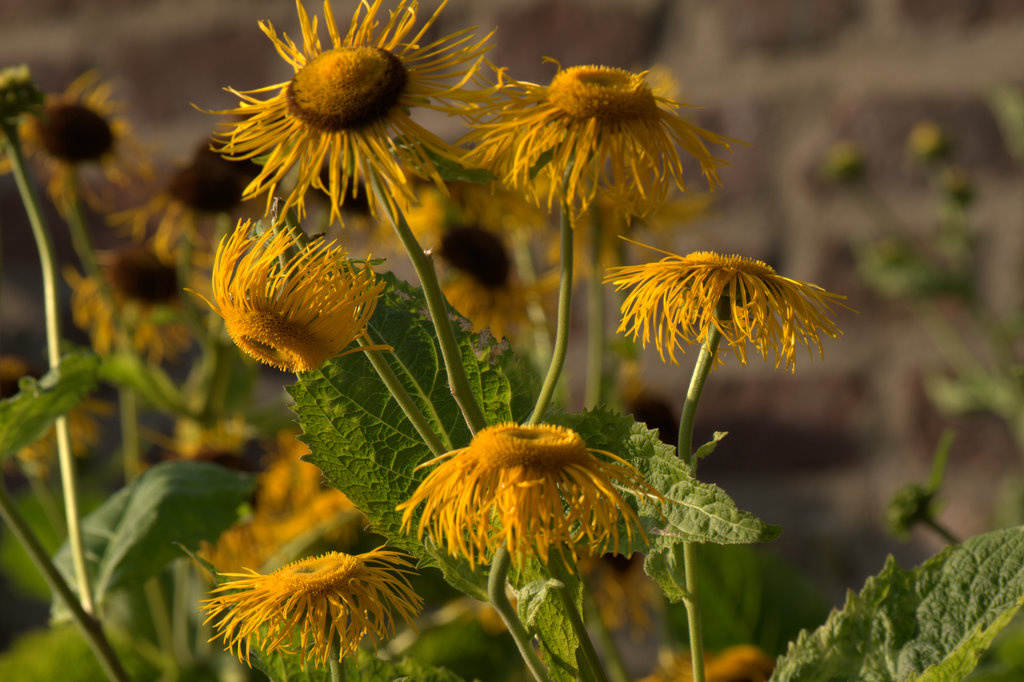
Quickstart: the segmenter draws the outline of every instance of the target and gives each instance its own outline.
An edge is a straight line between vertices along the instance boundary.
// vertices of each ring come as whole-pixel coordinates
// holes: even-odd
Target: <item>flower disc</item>
[[[99,160],[103,155],[112,149],[114,140],[113,132],[105,119],[90,108],[77,104],[62,103],[46,106],[46,117],[37,121],[39,135],[47,151],[53,156],[70,163]]]
[[[583,66],[565,69],[556,74],[547,91],[547,99],[554,106],[573,118],[582,119],[594,118],[602,122],[615,122],[657,117],[658,109],[653,93],[642,75],[610,67]]]
[[[358,128],[384,117],[397,102],[408,80],[408,74],[400,59],[388,51],[377,47],[362,46],[331,49],[314,57],[292,78],[287,90],[287,101],[291,113],[315,129],[327,132]]]

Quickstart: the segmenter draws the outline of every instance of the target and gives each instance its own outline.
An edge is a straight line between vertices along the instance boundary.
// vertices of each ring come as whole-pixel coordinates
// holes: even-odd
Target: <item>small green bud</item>
[[[15,125],[19,116],[24,113],[41,108],[43,101],[43,94],[38,88],[32,79],[28,66],[23,64],[16,66],[0,69],[0,123],[7,125]]]
[[[864,172],[864,158],[858,146],[853,141],[841,141],[832,145],[827,152],[821,166],[821,172],[824,177],[838,183],[845,183],[852,182],[862,179]]]
[[[912,156],[921,161],[928,163],[945,160],[950,152],[950,141],[940,126],[932,121],[926,120],[917,123],[911,130],[907,139],[907,146]]]

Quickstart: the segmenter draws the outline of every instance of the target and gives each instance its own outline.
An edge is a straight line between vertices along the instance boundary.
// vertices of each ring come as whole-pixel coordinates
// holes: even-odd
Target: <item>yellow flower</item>
[[[121,106],[112,100],[112,87],[107,83],[102,83],[95,72],[90,71],[73,81],[62,95],[47,95],[42,113],[24,117],[19,130],[27,154],[44,159],[48,193],[63,212],[80,196],[101,211],[112,202],[114,195],[109,189],[111,184],[120,188],[151,174],[149,162],[125,119],[121,115]],[[108,185],[108,189],[102,192],[90,186],[88,182],[79,183],[78,175],[85,167],[98,165]]]
[[[777,368],[785,358],[787,368],[795,370],[796,343],[802,344],[810,351],[815,347],[822,356],[821,335],[838,338],[841,332],[827,316],[833,313],[832,306],[846,297],[830,293],[815,285],[780,276],[766,263],[740,256],[701,251],[682,256],[655,249],[669,255],[657,262],[609,269],[605,281],[612,282],[619,291],[632,288],[621,306],[622,320],[617,331],[641,339],[644,348],[652,335],[663,362],[667,351],[671,363],[676,364],[675,352],[686,344],[702,344],[712,326],[718,329],[741,364],[747,364],[746,345],[749,341],[766,360],[770,350],[775,352]],[[729,305],[725,318],[719,318],[715,310],[724,296]]]
[[[472,565],[488,559],[499,546],[507,546],[514,563],[519,563],[526,554],[534,554],[546,562],[551,547],[565,547],[575,558],[577,545],[594,554],[619,549],[619,520],[623,521],[630,544],[635,533],[647,538],[637,515],[619,492],[619,487],[641,495],[661,498],[636,469],[622,459],[610,453],[588,449],[581,436],[568,428],[551,425],[521,426],[509,422],[478,431],[469,446],[446,453],[421,466],[438,465],[420,485],[407,502],[399,505],[404,531],[413,528],[415,508],[424,505],[416,527],[420,539],[427,531],[438,544],[446,543],[450,554],[465,557]],[[597,457],[598,453],[613,460],[609,463]]]
[[[600,191],[611,196],[623,214],[644,216],[664,202],[672,184],[685,191],[679,148],[697,159],[710,188],[720,184],[716,169],[726,162],[711,155],[707,144],[718,144],[728,149],[732,140],[695,126],[675,113],[681,104],[654,91],[646,82],[646,72],[636,73],[605,66],[578,66],[559,70],[548,86],[514,81],[503,90],[511,99],[487,107],[493,117],[471,125],[476,129],[463,140],[477,145],[466,157],[467,164],[491,167],[502,180],[527,192],[538,204],[546,199],[549,208],[557,196],[570,205],[574,219],[587,209]]]
[[[216,150],[235,160],[267,155],[262,171],[247,188],[246,197],[266,191],[272,197],[284,177],[296,166],[295,184],[285,199],[282,211],[294,207],[302,214],[305,193],[311,186],[326,191],[331,197],[331,217],[341,219],[340,207],[352,187],[378,176],[393,206],[402,206],[415,199],[404,168],[412,168],[442,186],[441,179],[430,158],[430,153],[457,161],[462,154],[410,118],[409,108],[423,106],[451,114],[463,114],[489,91],[469,91],[464,85],[475,77],[490,36],[476,42],[467,29],[432,41],[426,37],[446,2],[416,31],[417,0],[402,0],[386,19],[378,19],[382,0],[360,2],[346,35],[339,32],[328,0],[324,2],[324,16],[331,44],[324,50],[318,37],[315,17],[311,21],[300,0],[296,4],[304,45],[302,50],[286,35],[279,39],[270,22],[261,22],[260,27],[296,73],[290,81],[246,92],[227,89],[241,98],[239,108],[215,113],[241,117],[224,136],[224,145]],[[274,91],[274,95],[264,101],[252,95]],[[326,184],[320,174],[323,167],[328,169]]]
[[[128,340],[136,351],[146,355],[151,362],[157,363],[166,358],[173,360],[191,345],[192,338],[187,326],[175,320],[172,310],[179,305],[177,274],[174,267],[166,263],[145,247],[133,245],[97,255],[102,262],[105,283],[101,283],[92,277],[84,277],[72,268],[65,268],[64,275],[72,290],[72,318],[76,326],[89,332],[94,350],[101,355],[109,354],[117,345],[118,325],[123,325],[129,335]],[[113,299],[114,309],[103,291],[105,285]]]
[[[224,320],[227,331],[237,346],[255,359],[287,372],[306,372],[316,369],[331,357],[345,353],[345,348],[364,333],[385,283],[377,281],[368,265],[358,270],[348,261],[344,250],[320,238],[301,248],[289,230],[268,230],[259,237],[249,237],[250,221],[241,221],[231,236],[224,238],[217,250],[212,281],[214,302],[206,301]],[[298,250],[283,266],[281,262],[293,248]]]
[[[251,571],[221,575],[232,580],[211,591],[212,598],[201,602],[217,632],[211,641],[220,637],[238,657],[248,663],[252,642],[267,653],[279,650],[288,654],[297,653],[322,665],[327,663],[331,643],[340,639],[340,658],[353,654],[366,634],[374,636],[373,645],[392,635],[399,617],[410,625],[422,606],[422,599],[412,590],[407,577],[412,566],[404,554],[380,548],[358,556],[335,552],[294,562],[266,575]]]
[[[209,142],[205,142],[195,150],[189,162],[176,169],[159,192],[142,206],[112,215],[109,219],[112,225],[127,225],[136,241],[146,237],[148,224],[153,221],[156,225],[149,243],[157,254],[164,258],[172,258],[181,240],[188,239],[197,251],[193,256],[193,262],[212,258],[212,248],[209,238],[200,230],[211,217],[236,213],[242,204],[242,192],[259,170],[252,162],[236,163],[227,160],[209,149]]]

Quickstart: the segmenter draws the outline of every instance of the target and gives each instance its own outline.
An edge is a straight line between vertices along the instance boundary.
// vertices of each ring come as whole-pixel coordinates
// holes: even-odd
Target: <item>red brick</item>
[[[853,0],[819,0],[812,2],[805,0],[721,0],[717,5],[722,16],[722,24],[726,41],[733,49],[753,48],[765,50],[780,50],[816,44],[839,33],[858,21],[860,14],[860,3]]]
[[[564,67],[586,64],[596,64],[630,69],[647,68],[650,64],[655,46],[657,23],[653,17],[631,7],[597,8],[582,3],[559,0],[520,8],[509,8],[498,11],[496,42],[493,59],[497,65],[509,67],[511,77],[545,83],[555,74],[555,67],[542,61],[544,57],[556,58]]]
[[[924,176],[909,163],[906,148],[907,136],[913,125],[925,119],[935,121],[948,134],[952,144],[952,160],[971,170],[983,169],[1008,172],[1014,166],[992,113],[982,100],[967,96],[932,97],[911,97],[895,95],[878,95],[847,105],[841,105],[832,117],[836,122],[834,139],[849,139],[858,144],[865,154],[867,177],[873,182],[920,184]]]

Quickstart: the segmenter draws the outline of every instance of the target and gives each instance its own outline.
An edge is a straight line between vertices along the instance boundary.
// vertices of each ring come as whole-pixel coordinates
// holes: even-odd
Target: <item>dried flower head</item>
[[[777,368],[784,358],[788,369],[795,369],[795,354],[797,342],[822,354],[821,335],[838,338],[841,333],[829,316],[845,297],[830,293],[815,285],[780,276],[764,262],[735,255],[725,255],[704,251],[682,256],[655,249],[668,256],[656,262],[609,269],[605,281],[614,283],[616,290],[630,289],[621,307],[622,320],[617,331],[640,339],[645,347],[652,335],[663,361],[666,353],[674,365],[676,348],[684,351],[683,344],[703,344],[711,327],[717,328],[741,364],[747,363],[746,345],[749,341],[766,360],[770,350],[775,352]],[[728,305],[726,314],[720,318],[717,308],[724,297]]]
[[[239,659],[248,663],[252,643],[267,653],[278,651],[300,655],[321,665],[327,664],[331,642],[340,640],[340,658],[354,653],[365,636],[372,635],[374,645],[392,635],[398,620],[411,624],[422,607],[422,601],[409,584],[412,565],[406,556],[395,551],[379,548],[358,556],[335,552],[294,562],[266,575],[251,571],[221,574],[230,580],[211,591],[212,598],[200,602],[217,633],[210,641],[221,638]]]
[[[530,553],[546,562],[551,548],[566,548],[574,557],[579,547],[592,554],[618,550],[620,537],[619,522],[623,521],[630,544],[635,534],[646,537],[637,515],[619,492],[619,488],[660,499],[659,495],[628,462],[610,453],[588,449],[580,435],[565,427],[544,424],[523,426],[507,423],[478,430],[469,446],[445,454],[421,466],[437,465],[408,500],[397,508],[403,512],[403,530],[414,527],[414,512],[423,505],[416,527],[419,538],[428,533],[452,555],[465,557],[472,565],[489,558],[498,547],[506,545],[515,563]]]
[[[247,188],[246,197],[266,191],[272,196],[284,176],[296,168],[295,184],[286,196],[282,211],[294,207],[302,214],[305,193],[311,186],[325,191],[331,198],[331,217],[341,219],[340,208],[353,187],[377,177],[395,206],[406,204],[414,199],[406,174],[410,168],[443,186],[430,154],[458,161],[460,153],[410,118],[409,108],[426,107],[452,114],[463,113],[485,95],[464,87],[476,74],[488,38],[476,41],[467,30],[427,42],[425,38],[446,2],[417,30],[417,0],[401,0],[382,22],[380,18],[382,0],[359,2],[347,33],[340,34],[328,0],[323,8],[330,44],[322,47],[315,18],[310,19],[300,0],[296,4],[304,44],[301,50],[287,35],[279,38],[269,21],[259,24],[282,57],[294,68],[295,76],[288,82],[245,92],[228,89],[242,99],[239,108],[214,113],[240,117],[240,122],[231,124],[218,150],[234,160],[266,156],[263,170]],[[267,100],[253,96],[264,92],[275,93]]]

